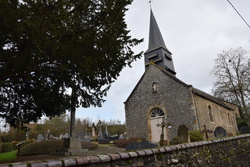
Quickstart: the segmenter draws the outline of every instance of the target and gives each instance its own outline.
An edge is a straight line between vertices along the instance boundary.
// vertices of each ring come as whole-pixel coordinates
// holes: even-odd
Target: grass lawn
[[[12,151],[4,153],[0,153],[0,162],[5,161],[9,161],[13,160],[17,158],[17,155],[16,157],[17,150],[13,150],[15,151]]]

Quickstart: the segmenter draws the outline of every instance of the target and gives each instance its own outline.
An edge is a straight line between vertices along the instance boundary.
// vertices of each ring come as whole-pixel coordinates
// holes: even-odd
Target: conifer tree
[[[7,122],[16,127],[20,126],[31,121],[37,121],[41,116],[45,115],[50,117],[64,113],[67,110],[74,111],[78,107],[100,106],[104,102],[103,98],[106,94],[111,84],[118,77],[121,70],[128,65],[141,56],[141,53],[134,54],[131,48],[143,41],[130,36],[124,18],[127,9],[127,5],[131,4],[133,0],[79,0],[75,1],[69,0],[9,0],[7,1],[0,1],[0,104],[0,117],[5,118]]]

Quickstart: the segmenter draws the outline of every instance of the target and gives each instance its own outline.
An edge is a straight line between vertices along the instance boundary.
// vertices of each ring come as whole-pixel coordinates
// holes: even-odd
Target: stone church
[[[188,131],[199,131],[204,133],[204,139],[236,135],[237,129],[236,119],[239,115],[238,107],[233,104],[225,102],[202,91],[182,81],[176,77],[176,72],[174,66],[172,54],[166,46],[155,18],[151,9],[150,18],[149,43],[147,51],[144,53],[145,65],[145,71],[137,84],[125,102],[125,108],[127,135],[129,137],[134,137],[143,138],[153,142],[160,142],[160,135],[163,131],[165,142],[169,143],[174,138],[178,136],[181,138],[182,142],[188,142]],[[164,119],[165,125],[162,129],[160,125]]]

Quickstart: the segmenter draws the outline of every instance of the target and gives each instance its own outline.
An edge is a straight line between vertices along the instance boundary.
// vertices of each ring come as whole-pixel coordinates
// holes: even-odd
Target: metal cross
[[[205,133],[206,138],[208,141],[208,133],[212,133],[213,131],[206,128],[206,125],[203,126],[204,128],[205,129],[200,132]]]
[[[162,122],[157,124],[156,126],[159,127],[161,127],[160,143],[160,146],[163,146],[164,136],[164,128],[170,126],[170,124],[166,122],[165,121],[164,116],[162,119]]]

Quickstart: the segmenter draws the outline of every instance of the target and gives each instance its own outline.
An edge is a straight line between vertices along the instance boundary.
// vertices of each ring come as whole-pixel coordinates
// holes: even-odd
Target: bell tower
[[[175,71],[173,62],[172,58],[172,54],[167,48],[165,44],[159,28],[153,13],[151,8],[150,13],[150,20],[149,35],[149,39],[148,48],[146,52],[144,54],[145,65],[145,69],[147,69],[150,64],[150,62],[152,62],[170,73],[175,76],[176,72]]]

